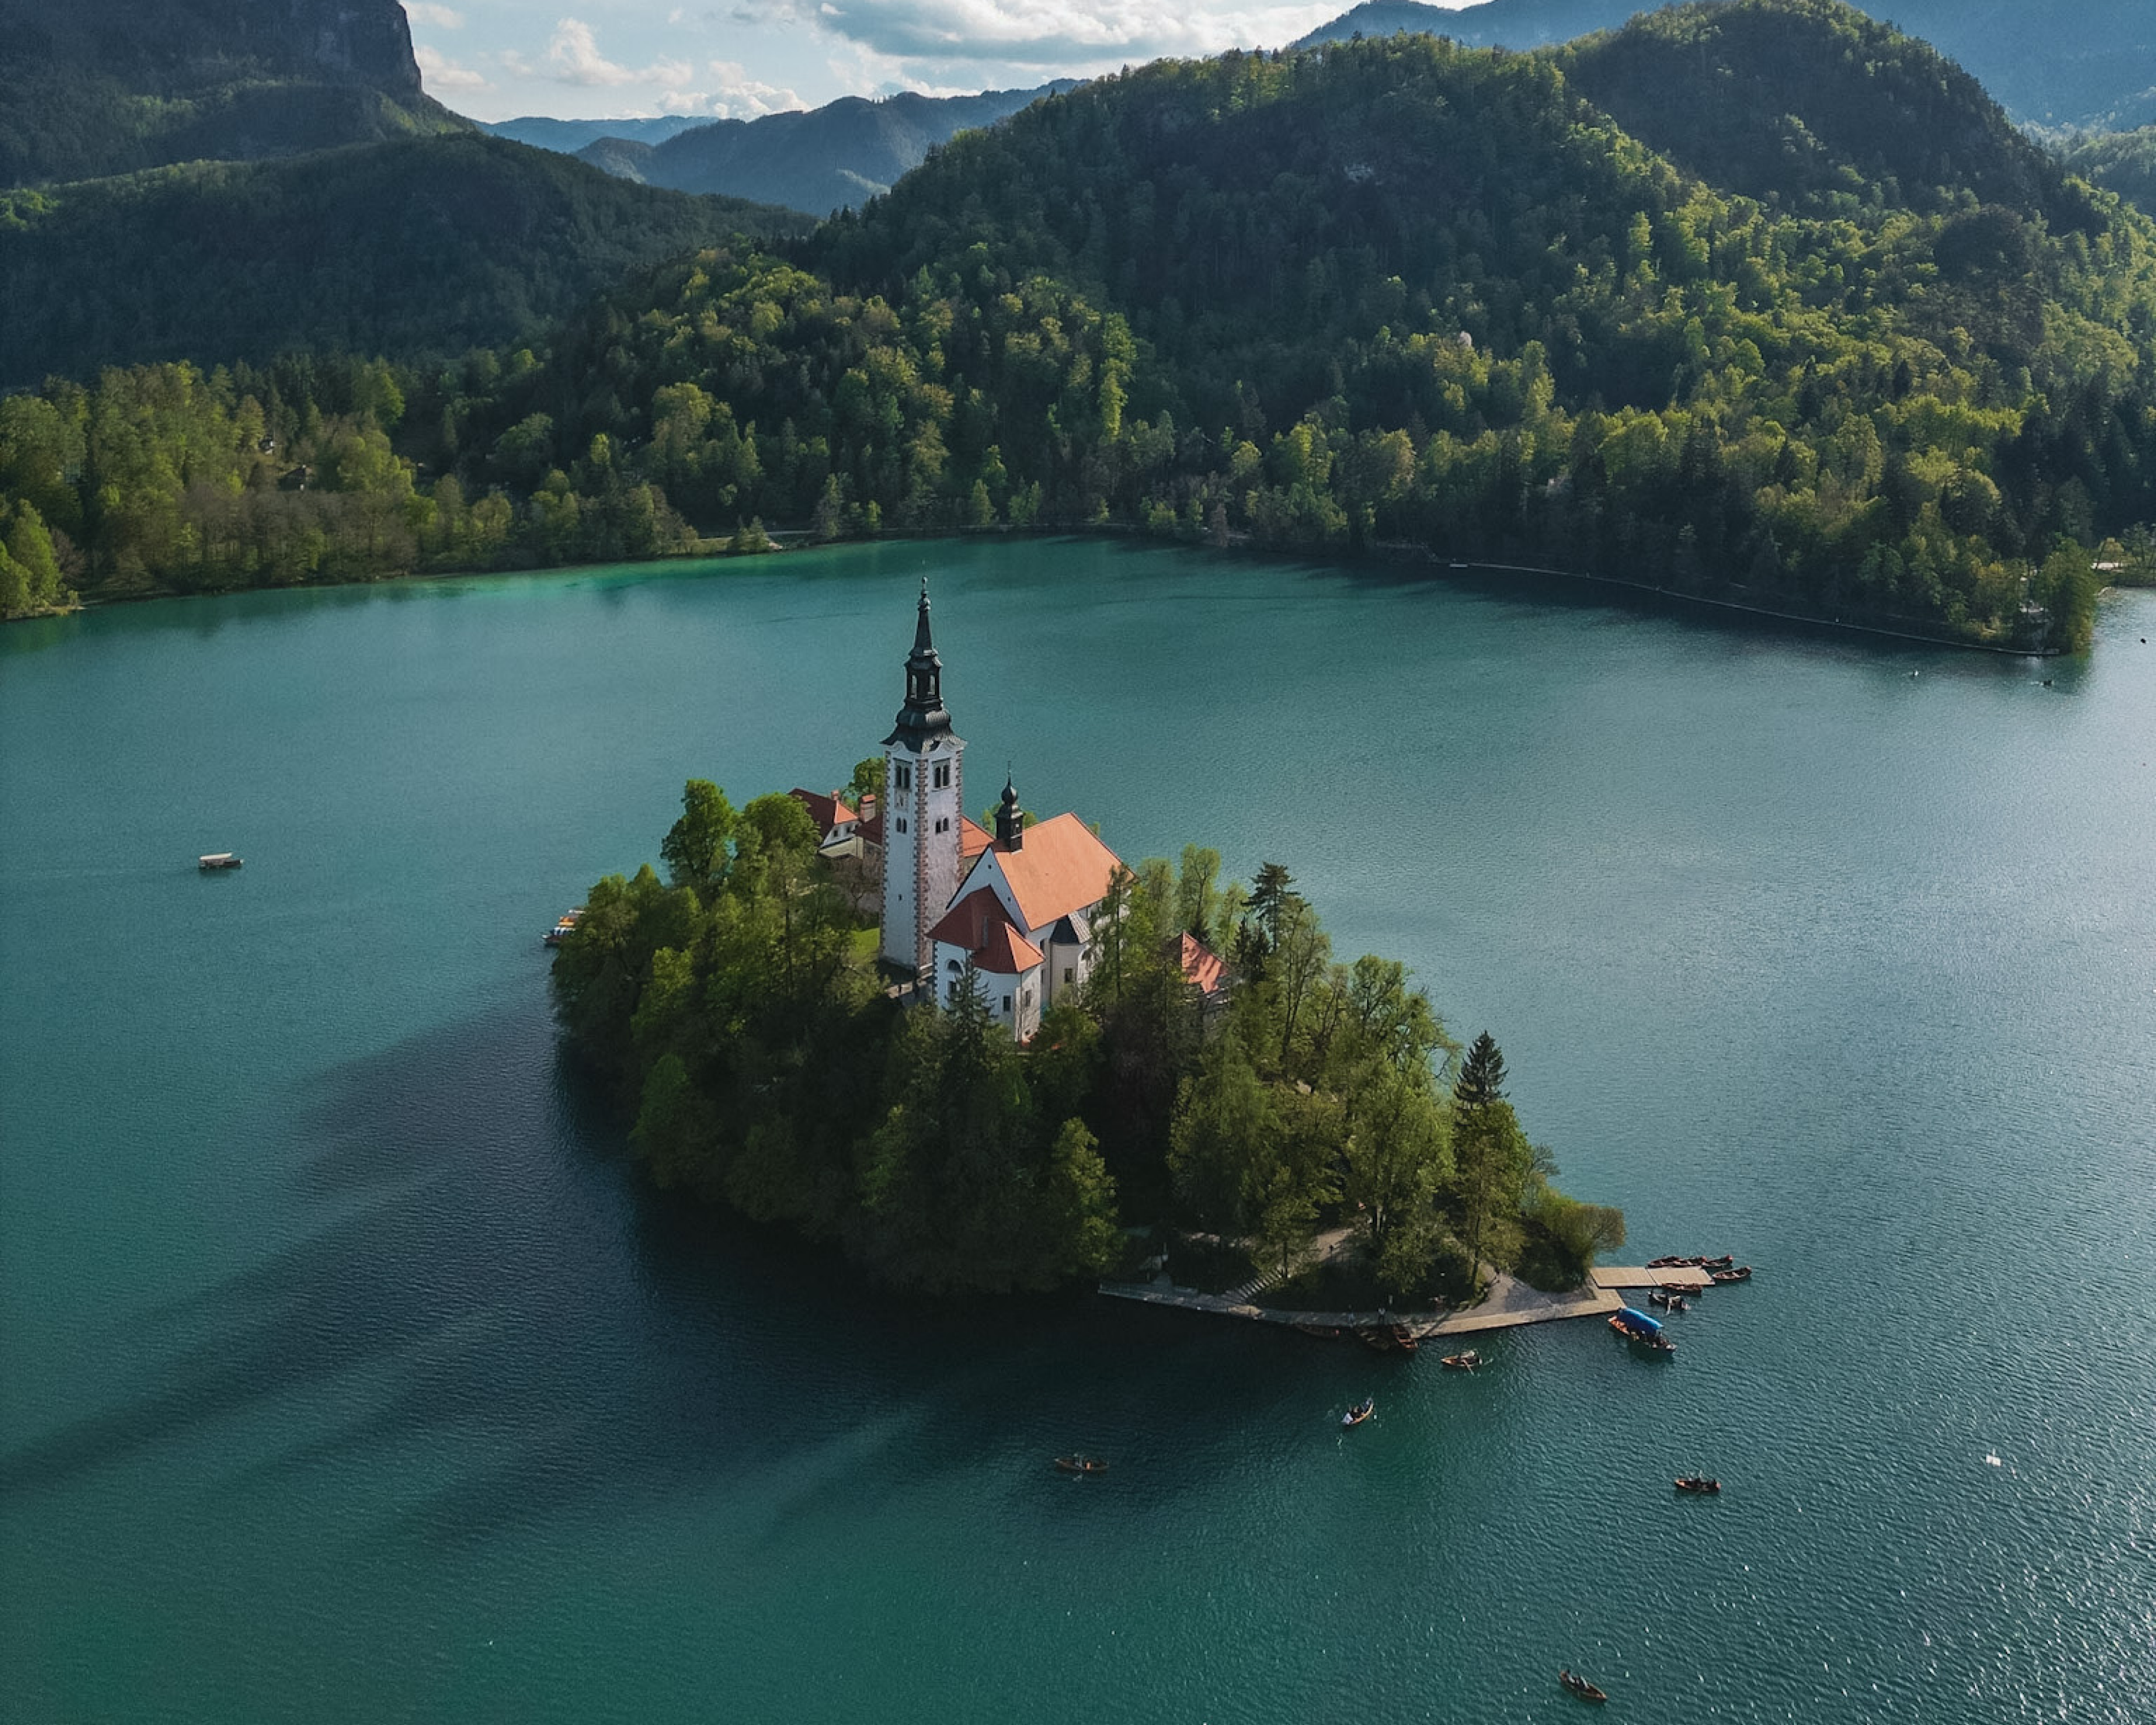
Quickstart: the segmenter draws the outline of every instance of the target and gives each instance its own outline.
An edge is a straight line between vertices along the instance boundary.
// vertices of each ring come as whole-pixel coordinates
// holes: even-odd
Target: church
[[[1093,960],[1093,923],[1122,863],[1074,813],[1025,825],[1014,785],[1006,778],[993,837],[964,814],[964,741],[956,734],[941,691],[941,661],[932,642],[927,585],[923,578],[913,647],[906,664],[906,698],[885,744],[885,796],[869,827],[879,827],[882,858],[881,958],[917,978],[926,996],[947,1007],[971,981],[993,1018],[1023,1043],[1033,1036],[1048,1005],[1085,982]]]

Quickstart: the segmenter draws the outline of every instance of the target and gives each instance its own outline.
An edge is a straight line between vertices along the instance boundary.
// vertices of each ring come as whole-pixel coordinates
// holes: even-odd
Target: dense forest
[[[768,242],[808,231],[805,217],[737,200],[691,197],[626,184],[569,158],[472,132],[249,162],[207,162],[59,187],[0,193],[0,272],[9,285],[8,316],[0,321],[0,384],[33,384],[49,374],[71,374],[80,354],[119,365],[187,357],[208,364],[265,361],[291,352],[393,354],[407,362],[543,341],[550,327],[630,270],[742,233]]]
[[[2136,126],[2156,121],[2156,12],[2139,0],[1866,0],[1859,9],[1926,41],[1976,76],[2017,121],[2055,128]],[[1403,0],[1366,0],[1294,44],[1297,48],[1410,31],[1446,36],[1465,45],[1526,49],[1560,44],[1596,32],[1618,30],[1636,14],[1654,9],[1641,0],[1483,0],[1455,8]]]
[[[2130,131],[2102,134],[2076,139],[2065,151],[2064,159],[2069,171],[2112,193],[2148,214],[2156,217],[2156,125]]]
[[[1616,34],[1529,55],[1467,50],[1418,36],[1150,66],[1043,101],[991,131],[962,134],[885,198],[786,245],[732,242],[644,271],[527,347],[397,373],[401,416],[280,385],[294,459],[307,421],[382,439],[385,464],[315,473],[305,495],[368,496],[404,530],[331,537],[321,557],[208,553],[236,511],[275,516],[292,469],[189,436],[162,451],[181,562],[124,550],[130,492],[90,493],[92,464],[48,454],[35,495],[66,577],[90,594],[151,583],[210,586],[402,568],[635,555],[785,526],[814,533],[1127,522],[1166,536],[1329,553],[1412,547],[1444,558],[1545,562],[1799,613],[2034,649],[2087,641],[2103,547],[2156,516],[2156,227],[2030,144],[1969,80],[1931,51],[1830,0],[1745,0],[1652,14]],[[181,435],[162,403],[223,397],[235,427],[249,418],[239,373],[110,377],[89,396],[140,398],[130,436],[151,446]],[[7,424],[93,424],[69,385]],[[27,462],[0,429],[0,484]]]
[[[656,1179],[836,1244],[887,1282],[927,1291],[1038,1289],[1111,1270],[1125,1248],[1125,1220],[1166,1221],[1241,1242],[1241,1265],[1295,1266],[1321,1226],[1351,1225],[1367,1284],[1394,1298],[1472,1283],[1474,1265],[1513,1265],[1548,1285],[1575,1284],[1599,1250],[1623,1241],[1621,1214],[1563,1196],[1503,1095],[1503,1058],[1486,1036],[1466,1059],[1400,965],[1370,955],[1341,965],[1316,915],[1282,868],[1267,865],[1250,888],[1218,886],[1219,855],[1196,847],[1122,874],[1096,918],[1095,967],[1077,1002],[1059,1001],[1022,1050],[966,989],[952,1011],[902,1011],[868,959],[850,902],[830,878],[805,808],[789,795],[762,796],[737,811],[714,784],[692,780],[660,852],[667,870],[603,880],[554,962],[555,1003],[571,1045],[636,1111],[634,1142]],[[1178,963],[1186,931],[1234,952],[1236,981],[1224,1009],[1208,1006]]]

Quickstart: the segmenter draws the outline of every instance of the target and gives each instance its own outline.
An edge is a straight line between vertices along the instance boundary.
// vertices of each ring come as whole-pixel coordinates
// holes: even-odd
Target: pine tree
[[[1494,1040],[1486,1030],[1479,1034],[1469,1050],[1455,1087],[1455,1100],[1464,1107],[1482,1107],[1503,1098],[1507,1071],[1503,1056]]]

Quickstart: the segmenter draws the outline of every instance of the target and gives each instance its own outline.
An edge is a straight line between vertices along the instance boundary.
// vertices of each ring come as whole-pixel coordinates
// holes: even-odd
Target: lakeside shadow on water
[[[1210,1409],[1272,1399],[1301,1339],[1209,1327],[1081,1296],[995,1301],[906,1301],[872,1286],[837,1256],[651,1189],[621,1150],[622,1128],[603,1099],[560,1060],[545,1016],[516,1011],[429,1033],[324,1075],[287,1142],[291,1226],[307,1230],[240,1271],[138,1319],[131,1340],[151,1361],[133,1394],[0,1457],[0,1492],[54,1491],[182,1444],[224,1446],[221,1490],[243,1498],[273,1488],[354,1492],[376,1538],[434,1543],[486,1538],[597,1499],[662,1501],[719,1482],[787,1476],[774,1496],[770,1531],[834,1498],[855,1506],[1010,1445],[1040,1461],[1076,1441],[1124,1453],[1226,1440]]]
[[[1721,640],[1739,652],[1783,651],[1799,648],[1898,665],[1949,669],[2015,680],[2051,677],[2062,686],[2076,678],[2087,655],[2041,657],[1895,631],[1892,627],[1806,617],[1655,584],[1652,579],[1571,573],[1541,567],[1345,555],[1332,560],[1296,552],[1210,547],[1120,536],[1094,542],[1103,558],[1132,563],[1165,558],[1227,578],[1254,568],[1291,569],[1304,578],[1373,590],[1450,593],[1494,602],[1525,617],[1559,613],[1614,628],[1648,623],[1679,625],[1695,638]],[[1014,570],[1009,584],[1023,590],[1027,575]]]

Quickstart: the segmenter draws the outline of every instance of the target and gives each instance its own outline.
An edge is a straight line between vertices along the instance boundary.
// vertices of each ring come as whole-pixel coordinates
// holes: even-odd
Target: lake
[[[0,632],[0,1715],[23,1722],[1123,1721],[1568,1720],[1560,1663],[1609,1689],[1613,1720],[2147,1721],[2156,1681],[2156,594],[2107,598],[2087,661],[2027,661],[1727,624],[1558,588],[1504,588],[1092,542],[969,542],[143,604]],[[1029,808],[1079,810],[1127,860],[1211,843],[1238,877],[1283,862],[1350,955],[1404,957],[1456,1034],[1497,1036],[1522,1120],[1576,1195],[1626,1209],[1628,1258],[1732,1250],[1760,1273],[1678,1320],[1675,1362],[1636,1359],[1593,1322],[1506,1333],[1473,1377],[1292,1334],[1082,1296],[981,1307],[895,1303],[824,1255],[654,1198],[624,1161],[621,1127],[557,1060],[539,935],[601,875],[652,858],[691,775],[732,793],[840,783],[889,730],[924,571],[978,809],[1009,768]],[[1106,1479],[1059,1478],[1047,1460],[1075,1446],[1112,1458]],[[1672,1476],[1720,1475],[1721,1499],[1677,1499]],[[1369,1393],[1378,1418],[1342,1434],[1338,1410]],[[196,854],[229,848],[244,869],[200,875]]]

